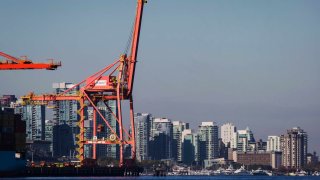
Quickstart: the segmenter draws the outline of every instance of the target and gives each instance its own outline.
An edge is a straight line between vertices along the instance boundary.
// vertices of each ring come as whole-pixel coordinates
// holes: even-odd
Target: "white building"
[[[300,168],[306,165],[307,160],[308,144],[308,137],[306,132],[304,131],[299,127],[294,127],[294,128],[287,130],[287,134],[281,135],[280,138],[280,146],[282,153],[282,165],[286,167],[293,168]]]
[[[231,123],[226,123],[221,126],[221,136],[222,142],[227,146],[225,147],[236,148],[236,139],[235,141],[236,135],[235,137],[236,131],[236,127]]]
[[[280,146],[280,137],[278,136],[268,136],[267,145],[267,151],[281,151]]]
[[[147,113],[135,113],[134,116],[135,126],[136,152],[136,156],[137,160],[141,162],[143,160],[148,160],[150,159],[149,152],[150,145],[149,144],[149,140],[151,132],[150,133],[153,118],[151,114]]]

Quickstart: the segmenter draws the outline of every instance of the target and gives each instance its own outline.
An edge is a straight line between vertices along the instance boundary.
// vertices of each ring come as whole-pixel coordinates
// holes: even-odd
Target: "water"
[[[296,176],[295,177],[291,176],[168,176],[164,177],[144,176],[141,176],[137,177],[32,177],[12,178],[0,178],[2,180],[6,179],[11,180],[29,180],[33,179],[38,180],[70,180],[85,180],[89,179],[96,180],[127,180],[131,179],[138,180],[165,180],[169,179],[178,180],[194,180],[192,179],[201,180],[203,179],[208,180],[214,180],[223,179],[221,180],[236,179],[245,180],[247,179],[252,180],[256,179],[263,180],[277,179],[280,180],[284,179],[285,180],[293,179],[302,180],[316,179],[320,179],[320,177],[312,176],[304,176],[300,177]]]

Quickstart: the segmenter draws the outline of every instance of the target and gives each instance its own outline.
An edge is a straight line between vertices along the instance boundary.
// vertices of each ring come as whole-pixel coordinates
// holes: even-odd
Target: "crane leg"
[[[96,111],[97,110],[93,109],[93,137],[97,136],[97,130],[96,126],[97,120]],[[96,144],[94,144],[96,143],[92,144],[92,159],[96,159]]]
[[[133,160],[137,159],[136,158],[136,148],[135,133],[134,115],[133,99],[131,95],[130,97],[130,115],[131,131],[131,155]]]

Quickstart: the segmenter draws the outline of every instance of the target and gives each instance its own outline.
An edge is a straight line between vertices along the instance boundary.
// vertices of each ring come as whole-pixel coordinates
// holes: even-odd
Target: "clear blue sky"
[[[134,91],[136,112],[149,112],[155,115],[188,122],[195,128],[202,121],[215,121],[220,125],[226,122],[234,122],[240,130],[249,126],[258,138],[266,139],[267,135],[281,135],[288,129],[298,125],[309,133],[309,151],[319,151],[320,119],[320,1],[314,0],[229,0],[204,0],[200,1],[182,0],[149,0],[145,7]],[[26,55],[34,61],[45,61],[48,57],[63,61],[63,67],[56,71],[0,71],[0,94],[13,94],[22,95],[30,91],[38,93],[52,92],[51,86],[52,82],[78,82],[114,61],[124,49],[130,32],[135,11],[135,0],[117,1],[93,0],[56,0],[52,1],[30,0],[1,0],[0,11],[0,50],[15,56]]]

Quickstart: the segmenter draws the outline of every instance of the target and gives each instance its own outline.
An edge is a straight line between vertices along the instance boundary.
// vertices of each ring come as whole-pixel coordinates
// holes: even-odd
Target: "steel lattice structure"
[[[136,152],[134,117],[134,110],[132,93],[134,80],[135,70],[137,59],[138,48],[142,17],[145,0],[138,0],[137,2],[136,15],[131,38],[131,49],[129,55],[125,53],[120,55],[119,59],[114,62],[103,69],[63,92],[59,94],[50,94],[36,95],[32,93],[22,97],[24,103],[29,104],[35,103],[48,104],[51,102],[69,100],[75,100],[79,101],[80,107],[78,111],[80,117],[78,124],[80,131],[77,137],[78,149],[77,147],[78,154],[77,156],[80,161],[84,160],[84,144],[93,144],[93,159],[96,159],[96,144],[119,144],[120,148],[120,159],[119,164],[120,166],[124,165],[124,154],[123,149],[126,144],[131,145],[131,156],[133,160],[135,160]],[[101,117],[110,131],[112,132],[111,136],[106,139],[86,139],[84,136],[85,130],[84,125],[85,115],[84,110],[87,105],[93,107],[93,136],[97,137],[97,119],[96,114]],[[119,126],[119,134],[113,129],[107,120],[101,113],[97,107],[97,103],[102,101],[110,111],[112,115],[116,120]],[[130,132],[123,126],[122,105],[122,101],[129,101],[130,111]],[[117,112],[112,112],[107,102],[111,100],[116,101],[117,105]],[[71,95],[67,93],[76,87],[80,89],[77,95]]]

